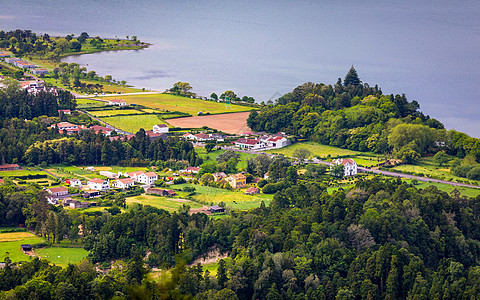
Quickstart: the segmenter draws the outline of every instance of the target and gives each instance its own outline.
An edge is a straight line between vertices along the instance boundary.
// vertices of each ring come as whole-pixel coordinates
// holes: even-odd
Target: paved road
[[[161,94],[164,92],[152,91],[150,92],[136,92],[130,93],[114,94],[96,95],[83,95],[72,93],[77,98],[85,98],[87,99],[105,97],[116,97],[132,95],[142,95],[157,94]]]
[[[430,178],[411,175],[394,172],[375,169],[371,169],[362,167],[358,167],[357,169],[362,172],[370,172],[376,174],[381,174],[387,176],[414,179],[425,182],[433,182],[451,185],[453,186],[457,186],[475,188],[480,188],[480,186],[448,181]],[[234,147],[221,147],[222,149],[251,154],[262,154],[256,151],[239,149]],[[304,163],[323,164],[327,165],[331,165],[333,163],[324,161],[315,158],[313,159],[304,161]],[[272,157],[275,156],[274,154],[264,153]]]

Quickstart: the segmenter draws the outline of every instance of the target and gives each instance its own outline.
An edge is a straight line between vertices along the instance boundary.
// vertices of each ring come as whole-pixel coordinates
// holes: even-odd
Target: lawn
[[[120,115],[134,115],[143,114],[143,112],[138,110],[132,109],[112,109],[108,110],[88,111],[88,113],[97,117],[104,117]]]
[[[196,188],[196,194],[192,196],[191,195],[192,199],[204,203],[207,205],[213,204],[214,205],[220,202],[224,202],[228,207],[236,209],[245,210],[253,208],[259,207],[261,202],[264,201],[265,205],[268,205],[273,198],[273,194],[269,194],[245,195],[244,192],[246,190],[238,191],[231,191],[224,189],[215,188],[206,186],[189,184],[178,184],[171,187],[177,189],[182,189],[187,186]]]
[[[191,115],[197,115],[198,112],[202,111],[205,113],[216,114],[230,112],[236,112],[249,111],[253,108],[245,106],[233,105],[227,109],[224,104],[211,101],[207,101],[167,94],[145,94],[143,95],[131,95],[121,96],[121,99],[126,101],[129,104],[133,103],[154,109],[173,111],[179,111],[187,113]]]
[[[70,263],[74,263],[74,264],[78,263],[84,259],[88,255],[88,251],[82,248],[62,247],[50,247],[46,248],[40,248],[34,250],[36,255],[42,258],[48,259],[51,262],[57,265],[64,267]]]
[[[29,256],[24,254],[20,247],[23,244],[31,244],[33,245],[43,243],[44,241],[43,239],[32,234],[28,232],[13,232],[11,233],[0,233],[0,261],[3,262],[6,256],[6,252],[10,253],[9,254],[9,258],[14,262],[21,261],[26,261],[30,259]]]
[[[139,195],[141,196],[129,197],[126,200],[127,204],[135,203],[139,203],[144,205],[148,205],[162,209],[172,212],[176,211],[184,205],[188,205],[192,208],[199,208],[204,205],[192,201],[181,199],[176,198],[162,197],[151,195]]]
[[[130,133],[136,133],[142,128],[146,130],[152,130],[154,125],[166,123],[156,116],[157,115],[143,115],[121,116],[105,117],[101,119],[110,125]]]

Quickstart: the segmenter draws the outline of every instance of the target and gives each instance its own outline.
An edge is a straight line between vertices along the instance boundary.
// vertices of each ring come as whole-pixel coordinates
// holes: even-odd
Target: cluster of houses
[[[38,67],[34,64],[26,61],[19,58],[12,57],[11,58],[9,54],[5,52],[1,52],[0,54],[0,58],[4,59],[5,62],[13,65],[20,68],[27,70],[27,69],[32,71],[32,73],[37,75],[44,74],[48,74],[48,70],[44,68],[40,68]]]
[[[225,136],[224,135],[215,133],[216,134],[208,134],[201,132],[196,134],[188,133],[184,134],[183,137],[184,139],[192,141],[204,142],[213,141],[220,142],[224,142],[225,138]]]
[[[46,87],[44,82],[39,80],[28,80],[24,81],[20,81],[21,88],[27,91],[27,93],[32,94],[36,94],[43,91],[44,92],[51,92],[49,93],[57,94],[57,92],[56,88],[52,87]]]
[[[279,133],[275,135],[261,135],[255,138],[240,138],[232,143],[237,147],[237,148],[256,151],[257,150],[265,150],[282,148],[290,145],[290,142],[284,134]]]

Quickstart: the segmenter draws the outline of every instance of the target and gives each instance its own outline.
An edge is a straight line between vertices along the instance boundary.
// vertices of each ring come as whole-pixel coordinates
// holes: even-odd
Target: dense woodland
[[[425,115],[419,111],[419,104],[415,101],[409,102],[405,95],[384,95],[378,87],[370,87],[367,83],[362,84],[353,65],[343,81],[339,78],[334,86],[322,84],[306,83],[296,88],[291,92],[277,99],[276,103],[265,106],[260,112],[252,111],[247,122],[252,129],[258,131],[277,132],[282,131],[325,144],[360,151],[372,151],[378,153],[394,153],[399,158],[406,162],[414,162],[423,155],[443,150],[449,154],[461,157],[472,155],[480,162],[480,140],[454,130],[446,131],[442,123]]]
[[[71,228],[51,229],[58,234],[62,230],[76,236],[72,229],[81,225],[85,233],[85,248],[91,250],[90,258],[92,262],[109,261],[116,258],[127,258],[129,264],[106,275],[98,274],[88,262],[62,269],[37,260],[24,264],[19,268],[8,267],[0,271],[0,288],[20,298],[43,293],[46,300],[56,294],[67,293],[71,299],[107,298],[116,295],[155,295],[164,299],[178,299],[189,296],[201,299],[222,299],[228,295],[234,299],[415,299],[473,299],[478,296],[480,242],[480,198],[463,198],[456,192],[449,195],[432,187],[422,190],[396,179],[388,180],[376,178],[358,182],[354,189],[347,191],[341,190],[329,195],[321,184],[299,183],[285,179],[286,188],[276,194],[272,205],[246,211],[235,211],[227,218],[214,220],[203,214],[189,215],[186,211],[171,214],[155,208],[135,206],[121,214],[99,213],[83,217],[48,207],[44,210],[38,207],[42,200],[30,191],[17,191],[12,194],[15,198],[24,193],[33,213],[26,218],[34,222],[46,222],[46,229],[71,223]],[[221,260],[216,277],[203,272],[201,266],[185,267],[185,263],[213,248],[229,253],[229,258]],[[172,276],[162,277],[159,284],[148,280],[143,276],[146,271],[140,260],[149,252],[147,265],[161,267],[176,266],[170,270]],[[6,191],[15,187],[2,187],[2,205],[7,197]]]

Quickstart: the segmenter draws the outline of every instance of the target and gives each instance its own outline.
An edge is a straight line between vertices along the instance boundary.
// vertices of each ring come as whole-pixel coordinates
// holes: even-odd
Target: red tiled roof
[[[114,130],[112,129],[110,129],[106,127],[97,125],[96,125],[89,127],[90,130],[94,130],[95,132],[99,132],[100,130],[105,133],[106,132],[110,132]]]
[[[195,134],[194,136],[199,138],[206,139],[207,139],[211,137],[207,134],[203,133],[197,133],[199,134]]]
[[[55,187],[47,189],[52,193],[56,193],[63,192],[67,191],[68,193],[68,189],[65,187],[61,186],[59,187]]]
[[[130,178],[125,178],[123,179],[119,179],[117,180],[123,183],[123,184],[127,184],[134,183],[134,181]]]
[[[11,168],[19,168],[21,167],[17,164],[7,164],[5,165],[0,165],[0,169]]]
[[[124,100],[116,99],[107,100],[110,102],[121,103],[126,103],[126,101]]]
[[[237,143],[243,144],[254,145],[256,144],[260,141],[252,139],[241,138],[234,142]]]
[[[148,172],[144,174],[148,177],[154,177],[158,175],[154,172]]]
[[[156,124],[158,125],[154,125],[161,128],[169,127],[165,124]]]
[[[89,182],[100,183],[100,184],[104,182],[105,182],[105,180],[97,178],[95,178],[90,180],[89,181]]]

